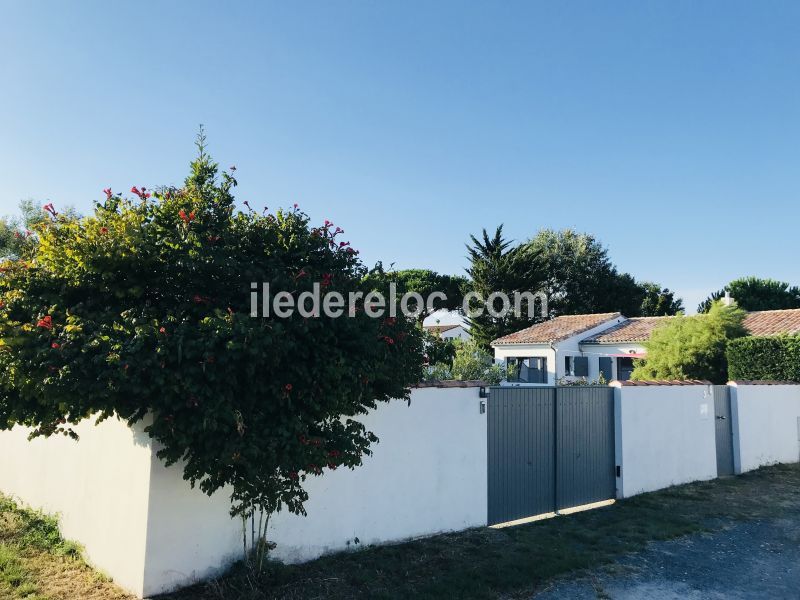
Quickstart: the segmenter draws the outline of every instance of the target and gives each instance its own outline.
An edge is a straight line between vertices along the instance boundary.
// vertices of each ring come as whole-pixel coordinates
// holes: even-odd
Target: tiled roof
[[[767,336],[785,333],[791,334],[800,333],[800,309],[786,309],[784,310],[779,310],[757,311],[748,313],[744,321],[744,325],[751,335],[756,336]]]
[[[789,381],[769,380],[736,380],[728,382],[737,386],[752,385],[766,385],[771,386],[794,385],[800,385],[800,382]]]
[[[800,333],[800,309],[786,309],[782,310],[756,311],[747,314],[743,324],[750,334],[754,336],[767,336],[785,333],[790,334]],[[580,343],[593,344],[608,344],[630,342],[644,342],[650,339],[652,332],[658,325],[671,317],[640,317],[629,319],[602,332],[584,340]]]
[[[593,328],[605,322],[621,316],[619,312],[596,314],[561,316],[492,341],[492,345],[557,342]],[[649,340],[653,330],[671,316],[664,317],[638,317],[628,319],[580,342],[584,344],[640,343]],[[782,310],[755,311],[747,314],[743,324],[752,336],[766,336],[782,334],[800,334],[800,309],[786,309]]]
[[[423,327],[428,331],[434,333],[438,333],[440,334],[462,326],[459,324],[450,324],[448,325],[427,325]]]
[[[560,316],[494,340],[491,345],[520,344],[533,344],[557,342],[589,330],[611,320],[622,316],[620,312],[608,313]]]
[[[437,380],[435,381],[426,381],[420,382],[410,387],[419,388],[460,388],[483,387],[487,387],[491,385],[481,380]]]
[[[620,381],[615,380],[610,383],[611,386],[616,387],[636,387],[659,386],[686,386],[707,385],[711,385],[711,382],[706,380],[646,380],[636,381],[632,380]]]
[[[581,341],[581,343],[596,344],[608,344],[626,342],[641,342],[649,340],[651,334],[655,327],[671,317],[638,317],[636,318],[631,318],[621,323]]]

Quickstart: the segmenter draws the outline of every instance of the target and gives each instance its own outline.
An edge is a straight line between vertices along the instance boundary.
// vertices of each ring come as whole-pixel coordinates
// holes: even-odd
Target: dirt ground
[[[615,600],[642,599],[658,600],[679,599],[795,599],[800,598],[800,510],[781,518],[748,522],[731,522],[713,533],[696,534],[670,541],[650,543],[645,551],[624,557],[607,566],[596,569],[576,579],[564,578],[534,597],[541,600],[610,598]]]

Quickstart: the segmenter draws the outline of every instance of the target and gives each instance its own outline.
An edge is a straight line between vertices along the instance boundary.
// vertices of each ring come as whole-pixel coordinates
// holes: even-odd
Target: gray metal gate
[[[555,388],[524,388],[499,387],[491,389],[487,404],[488,444],[488,524],[495,524],[552,511],[555,493],[554,438]]]
[[[488,445],[488,521],[490,525],[514,520],[612,498],[615,493],[614,429],[613,389],[604,387],[493,387],[487,403]]]
[[[714,385],[713,389],[714,403],[716,451],[718,476],[734,474],[733,446],[732,431],[730,387],[723,385]]]
[[[606,387],[556,387],[556,420],[557,426],[556,447],[557,467],[556,472],[557,510],[609,499],[615,496],[616,481],[615,474],[615,446],[613,389]]]

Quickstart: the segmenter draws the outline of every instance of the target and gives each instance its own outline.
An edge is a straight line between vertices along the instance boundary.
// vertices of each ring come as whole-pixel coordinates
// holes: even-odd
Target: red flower
[[[287,392],[291,392],[293,388],[293,387],[291,383],[287,383],[284,387],[285,391]]]
[[[109,199],[111,198],[113,194],[111,188],[107,188],[102,191],[106,194],[108,200]]]
[[[41,319],[37,323],[37,327],[41,327],[50,330],[53,328],[52,318],[49,314]]]
[[[56,349],[60,348],[60,344],[56,343],[58,342],[54,342],[51,344],[51,348]]]
[[[289,473],[289,477],[294,480],[295,480],[299,479],[298,473],[294,471],[293,471]]]
[[[298,205],[299,207],[298,203],[294,203],[294,205],[293,206],[295,210],[298,209]]]
[[[332,470],[336,470],[338,466],[333,463],[328,463],[328,468]]]
[[[53,217],[56,217],[58,213],[55,211],[53,203],[49,203],[45,205],[44,204],[43,208],[46,212],[50,213]]]
[[[323,273],[321,285],[324,287],[330,286],[332,282],[333,275],[330,273],[325,273],[324,275]]]
[[[164,334],[166,334],[166,330],[165,327],[161,326],[159,330],[159,333]]]
[[[109,231],[107,227],[101,227],[100,229],[100,233],[103,234],[107,234]]]
[[[324,227],[328,227],[334,224],[326,219],[324,222]]]
[[[340,242],[339,245],[340,248],[342,248],[350,245],[350,243],[348,242]]]
[[[144,187],[143,186],[141,191],[135,186],[133,186],[130,191],[136,195],[142,200],[144,200],[150,197],[151,195],[150,193],[146,193],[146,188]]]
[[[383,336],[379,339],[381,339],[388,345],[392,345],[395,343],[394,339],[388,336]]]
[[[341,453],[337,450],[332,450],[328,452],[328,456],[332,457],[336,457]]]

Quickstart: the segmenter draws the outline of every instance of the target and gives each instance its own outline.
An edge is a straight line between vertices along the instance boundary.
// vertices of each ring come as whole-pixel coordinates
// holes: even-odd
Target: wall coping
[[[669,386],[705,386],[712,385],[710,381],[704,380],[671,380],[623,381],[613,380],[609,385],[613,387],[634,387]]]
[[[792,381],[768,380],[733,380],[728,382],[728,385],[733,386],[765,385],[766,386],[791,385],[795,386],[800,384],[800,382]]]
[[[462,388],[485,387],[489,387],[490,384],[480,380],[437,380],[435,381],[428,381],[420,382],[413,386],[412,389],[421,388]]]

